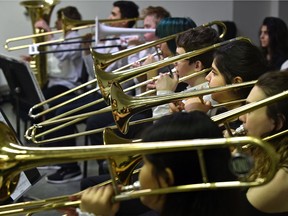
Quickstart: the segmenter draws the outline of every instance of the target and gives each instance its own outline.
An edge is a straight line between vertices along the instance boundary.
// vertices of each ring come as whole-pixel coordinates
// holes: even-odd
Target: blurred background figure
[[[276,70],[283,69],[285,68],[281,68],[282,64],[288,59],[288,31],[286,23],[281,19],[276,17],[266,17],[263,21],[259,31],[260,48],[267,61],[268,65],[268,70]]]

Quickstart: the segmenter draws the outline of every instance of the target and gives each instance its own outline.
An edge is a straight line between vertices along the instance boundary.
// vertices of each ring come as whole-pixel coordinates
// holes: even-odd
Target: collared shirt
[[[73,43],[69,44],[52,45],[49,49],[57,52],[47,55],[48,66],[49,82],[48,87],[56,85],[62,85],[67,87],[71,89],[79,85],[78,81],[81,75],[83,63],[81,51],[75,51],[72,49],[79,49],[82,45],[79,43]],[[79,37],[79,33],[75,31],[71,31],[66,35],[66,39]],[[60,52],[63,50],[73,50],[71,51],[66,51]],[[71,41],[76,41],[80,39],[76,39],[74,40],[68,40]]]

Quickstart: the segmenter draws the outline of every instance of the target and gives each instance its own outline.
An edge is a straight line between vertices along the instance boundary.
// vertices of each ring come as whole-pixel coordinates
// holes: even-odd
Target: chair
[[[14,107],[16,111],[16,127],[17,127],[16,131],[19,137],[20,133],[20,119],[24,120],[25,127],[24,125],[24,130],[26,130],[28,126],[28,122],[32,122],[28,114],[30,108],[34,105],[40,102],[45,100],[39,85],[35,77],[35,76],[26,62],[20,61],[8,56],[0,55],[0,66],[7,81],[9,88],[10,88],[11,102]]]

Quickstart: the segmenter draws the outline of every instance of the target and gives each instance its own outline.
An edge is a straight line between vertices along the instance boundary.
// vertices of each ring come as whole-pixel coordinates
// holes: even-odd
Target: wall
[[[277,0],[255,1],[239,0],[235,1],[231,0],[224,0],[220,1],[216,0],[204,0],[194,1],[196,0],[174,1],[169,0],[154,1],[134,0],[138,4],[141,10],[142,9],[150,5],[157,6],[162,6],[171,12],[172,16],[187,17],[191,17],[198,25],[206,23],[213,20],[234,20],[238,28],[238,34],[242,36],[248,36],[256,44],[258,44],[258,32],[261,22],[265,16],[281,16],[287,23],[288,17],[287,12],[288,2],[279,1]],[[6,55],[18,58],[23,54],[27,54],[27,50],[21,50],[9,52],[5,50],[4,46],[6,39],[19,36],[31,34],[32,32],[32,24],[29,18],[24,16],[26,9],[20,5],[21,0],[0,0],[0,25],[2,30],[0,36],[0,53]],[[113,1],[109,0],[105,1],[101,0],[83,0],[75,1],[63,0],[55,7],[50,22],[52,27],[56,18],[56,12],[59,8],[71,5],[76,6],[82,14],[84,20],[89,20],[94,19],[96,15],[100,18],[107,18],[110,12]],[[3,77],[0,72],[0,86],[5,82]],[[32,41],[24,41],[20,44],[24,42],[30,44]]]

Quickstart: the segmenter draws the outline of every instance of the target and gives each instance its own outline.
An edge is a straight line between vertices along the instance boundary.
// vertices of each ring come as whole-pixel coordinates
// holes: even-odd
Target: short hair
[[[82,17],[77,8],[72,6],[67,6],[67,7],[59,9],[57,12],[57,18],[60,19],[62,18],[62,13],[65,17],[76,20],[81,20],[82,18]]]
[[[221,41],[217,32],[215,29],[208,27],[197,27],[177,36],[176,41],[177,47],[181,47],[182,48],[187,52],[188,52],[203,48],[210,46]],[[190,64],[198,60],[202,63],[205,68],[211,67],[213,59],[213,54],[215,50],[211,50],[204,53],[200,55],[198,55],[189,59]]]
[[[158,25],[158,23],[159,23],[161,19],[171,17],[171,15],[167,10],[160,6],[148,6],[148,7],[142,10],[142,15],[145,19],[146,16],[154,16],[156,20],[156,25]]]
[[[160,21],[156,28],[156,30],[155,35],[160,38],[161,38],[178,33],[182,32],[191,28],[195,28],[196,26],[195,22],[190,18],[174,17],[170,17],[172,18],[165,18]],[[168,47],[173,54],[177,53],[176,52],[176,44],[175,39],[174,39],[167,41],[167,43]]]
[[[139,7],[134,2],[130,1],[124,1],[120,0],[113,3],[114,8],[115,7],[118,7],[120,11],[121,15],[121,19],[132,18],[138,18],[139,16],[139,10],[138,12]],[[136,22],[137,21],[129,21],[128,23],[128,27],[130,28],[134,26]]]

